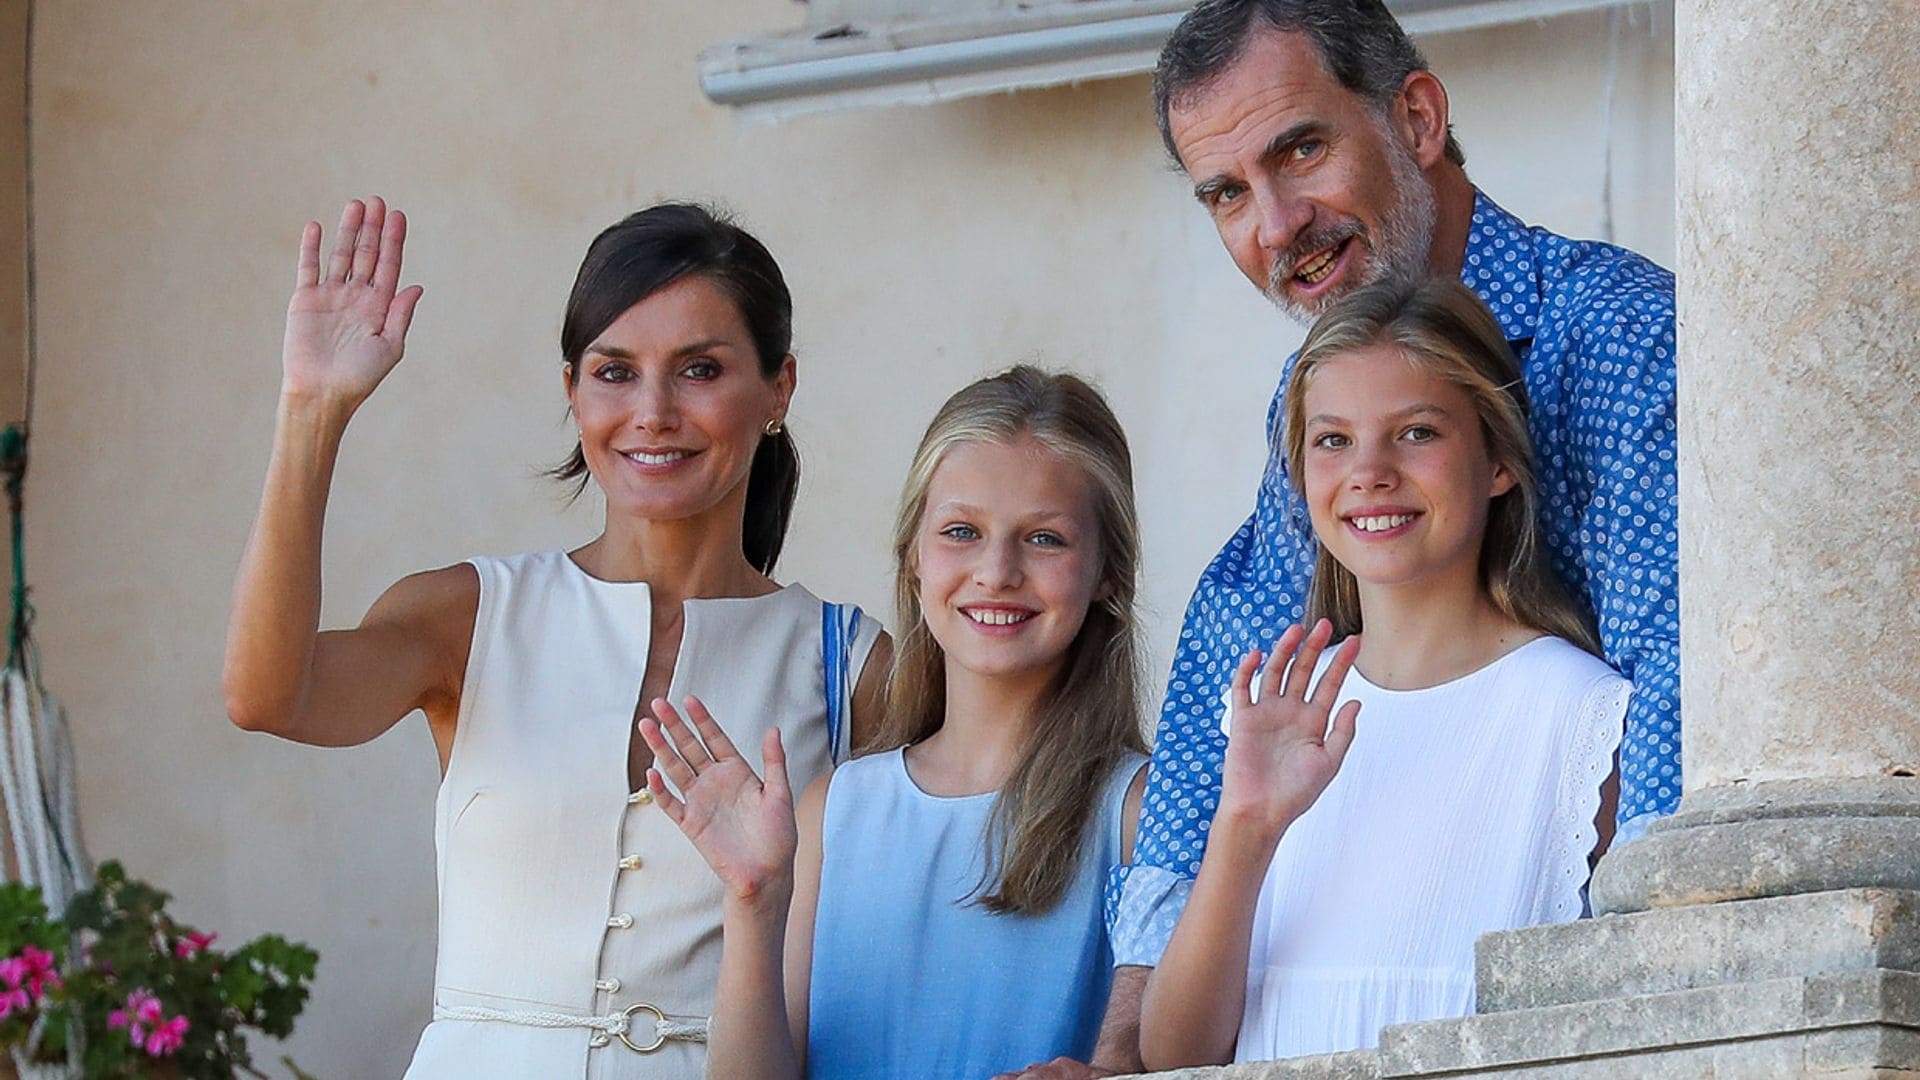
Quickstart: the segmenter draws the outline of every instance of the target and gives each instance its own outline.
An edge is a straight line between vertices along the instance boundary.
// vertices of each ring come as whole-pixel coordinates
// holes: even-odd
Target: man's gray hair
[[[1181,160],[1171,134],[1169,112],[1176,105],[1184,105],[1240,58],[1256,29],[1304,34],[1341,85],[1382,109],[1400,91],[1409,73],[1429,69],[1425,60],[1381,0],[1202,0],[1177,25],[1158,57],[1153,84],[1157,122],[1167,151],[1177,164]],[[1464,154],[1449,128],[1445,156],[1456,164],[1464,164]]]

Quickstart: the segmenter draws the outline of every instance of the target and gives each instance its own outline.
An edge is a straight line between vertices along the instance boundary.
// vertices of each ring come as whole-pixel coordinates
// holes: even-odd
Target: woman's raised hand
[[[685,705],[691,728],[666,699],[651,702],[654,717],[640,720],[639,731],[656,758],[648,773],[648,785],[665,814],[683,831],[733,896],[746,901],[769,897],[785,900],[790,894],[797,838],[793,799],[778,729],[769,730],[763,741],[762,754],[766,777],[763,783],[697,697],[687,697]]]
[[[1309,633],[1292,626],[1280,638],[1260,680],[1260,700],[1253,701],[1252,684],[1263,657],[1254,649],[1243,659],[1233,680],[1231,729],[1224,763],[1220,813],[1264,832],[1273,841],[1318,798],[1340,768],[1354,735],[1360,703],[1350,700],[1335,713],[1334,704],[1360,646],[1358,634],[1343,642],[1316,686],[1312,676],[1331,634],[1331,625],[1323,619]]]
[[[389,212],[379,196],[364,202],[353,200],[344,208],[332,252],[323,270],[320,257],[321,227],[316,221],[306,224],[300,247],[295,291],[289,304],[283,351],[283,392],[293,396],[356,408],[402,358],[408,327],[423,290],[418,284],[397,292],[407,223],[401,211]]]

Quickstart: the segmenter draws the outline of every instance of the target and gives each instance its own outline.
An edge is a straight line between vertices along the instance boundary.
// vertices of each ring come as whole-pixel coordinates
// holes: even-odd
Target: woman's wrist
[[[317,434],[336,433],[344,428],[364,399],[348,397],[337,393],[319,389],[293,386],[283,384],[280,392],[278,413],[281,423],[299,431],[309,431]]]

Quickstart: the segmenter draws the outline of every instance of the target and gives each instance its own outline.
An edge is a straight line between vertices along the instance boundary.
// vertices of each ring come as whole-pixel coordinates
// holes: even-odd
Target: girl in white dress
[[[1533,467],[1520,372],[1499,328],[1478,299],[1457,281],[1368,287],[1328,311],[1307,336],[1286,393],[1285,430],[1289,476],[1307,500],[1320,551],[1308,607],[1313,629],[1291,628],[1279,639],[1262,674],[1258,651],[1244,658],[1230,692],[1222,794],[1200,871],[1169,947],[1148,983],[1142,1023],[1142,1058],[1152,1069],[1280,1058],[1374,1046],[1382,1026],[1471,1012],[1476,938],[1489,931],[1579,918],[1590,862],[1604,849],[1613,813],[1604,806],[1630,686],[1598,658],[1595,631],[1556,581],[1536,537]]]
[[[848,741],[870,736],[886,665],[884,651],[846,691],[879,638],[876,627],[843,635],[838,610],[772,578],[799,472],[784,420],[795,384],[790,295],[770,254],[746,232],[694,205],[657,205],[609,227],[591,244],[567,304],[561,342],[563,384],[580,440],[559,476],[597,484],[607,503],[603,532],[578,549],[470,561],[406,577],[384,592],[355,629],[318,632],[322,526],[334,462],[350,418],[400,359],[420,287],[398,288],[407,221],[377,199],[348,203],[330,260],[322,267],[319,224],[306,226],[287,321],[279,411],[264,495],[237,580],[224,675],[229,714],[239,726],[318,746],[366,743],[418,708],[425,713],[444,770],[435,812],[440,927],[432,1022],[421,1036],[410,1078],[697,1078],[705,1072],[704,1034],[719,966],[721,888],[645,787],[651,753],[633,731],[638,704],[658,696],[700,694],[731,718],[738,739],[783,731],[799,776],[819,775],[831,764],[827,696],[853,699]],[[826,651],[847,657],[830,691]]]

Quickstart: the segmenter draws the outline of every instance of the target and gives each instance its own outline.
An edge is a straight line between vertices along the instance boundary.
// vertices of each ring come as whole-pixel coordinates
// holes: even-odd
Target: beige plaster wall
[[[40,11],[36,65],[41,360],[30,557],[50,684],[67,699],[76,729],[89,846],[176,891],[181,914],[236,941],[270,928],[312,941],[323,951],[322,979],[292,1050],[305,1066],[332,1077],[396,1076],[426,1015],[433,948],[432,746],[417,719],[357,751],[310,750],[236,732],[221,717],[218,670],[229,581],[254,506],[270,429],[281,321],[301,222],[332,219],[344,197],[379,191],[412,214],[409,278],[427,284],[408,359],[354,424],[339,473],[326,549],[327,620],[350,621],[397,575],[475,554],[575,543],[593,535],[595,507],[560,508],[555,491],[530,474],[566,449],[555,340],[564,293],[586,241],[623,212],[666,195],[718,198],[737,209],[781,259],[795,288],[802,381],[793,421],[809,467],[784,574],[884,611],[890,505],[913,441],[937,402],[971,376],[1029,358],[1091,371],[1106,387],[1135,441],[1149,555],[1145,595],[1158,679],[1196,573],[1247,510],[1262,465],[1261,418],[1281,362],[1300,337],[1238,279],[1201,214],[1160,158],[1141,78],[905,110],[813,118],[777,128],[743,127],[700,97],[693,58],[706,44],[799,21],[787,0],[700,4],[339,3],[309,6],[68,0]],[[1516,212],[1578,235],[1600,230],[1605,14],[1426,42],[1452,94],[1475,177]],[[1671,255],[1671,57],[1665,11],[1652,9],[1623,31],[1613,168],[1619,238],[1665,260]]]
[[[24,419],[24,378],[26,363],[26,311],[27,128],[26,117],[28,0],[0,0],[0,426]],[[11,569],[0,572],[10,583]]]

